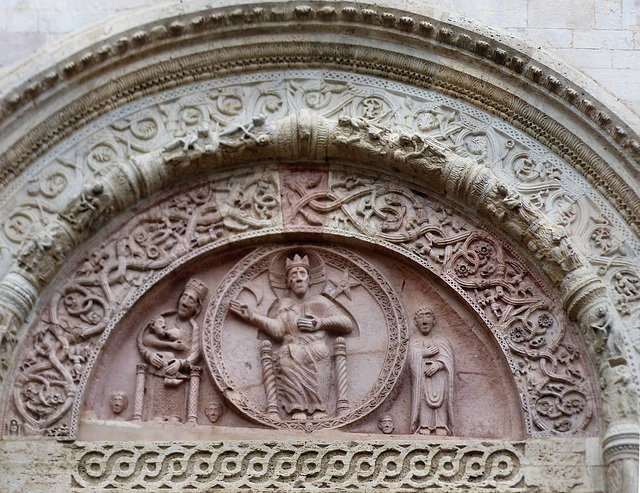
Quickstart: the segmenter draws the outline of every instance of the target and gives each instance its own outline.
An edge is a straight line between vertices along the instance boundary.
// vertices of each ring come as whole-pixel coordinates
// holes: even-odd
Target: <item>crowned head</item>
[[[208,292],[207,286],[201,281],[197,279],[190,279],[186,284],[182,294],[179,299],[178,304],[178,314],[181,319],[187,319],[199,314],[201,310]]]
[[[288,276],[290,269],[298,267],[305,268],[309,272],[309,260],[307,254],[302,257],[298,254],[295,254],[293,259],[287,258],[285,262],[285,271]]]
[[[298,297],[303,297],[307,292],[309,288],[309,260],[307,254],[303,257],[296,253],[293,259],[286,258],[285,269],[287,280],[287,284],[290,290]]]

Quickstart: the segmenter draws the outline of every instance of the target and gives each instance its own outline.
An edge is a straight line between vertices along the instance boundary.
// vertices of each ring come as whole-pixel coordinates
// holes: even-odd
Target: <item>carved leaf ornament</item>
[[[27,436],[74,437],[82,395],[97,355],[109,334],[132,305],[152,285],[190,259],[237,239],[258,238],[283,233],[282,218],[302,218],[302,222],[285,230],[299,235],[316,232],[374,242],[400,253],[434,273],[459,294],[491,329],[510,367],[522,401],[527,433],[532,436],[574,435],[583,433],[592,418],[595,394],[582,348],[559,304],[528,263],[490,229],[472,222],[457,208],[406,185],[377,175],[375,182],[364,172],[342,168],[330,171],[323,191],[319,175],[289,171],[286,178],[273,167],[256,172],[250,168],[191,184],[155,200],[133,218],[123,222],[76,256],[75,271],[65,276],[40,318],[35,321],[29,338],[22,347],[10,383],[14,398],[4,406],[4,424],[16,419]],[[334,273],[325,280],[326,292],[347,303],[347,293],[365,292],[383,309],[389,347],[373,385],[342,414],[330,413],[326,418],[304,423],[266,416],[254,398],[238,391],[237,378],[224,364],[223,323],[228,318],[227,301],[236,297],[246,284],[265,276],[276,247],[259,248],[222,279],[203,323],[203,348],[210,373],[233,405],[250,419],[270,427],[309,430],[338,427],[355,420],[378,407],[395,385],[405,360],[407,337],[404,310],[391,288],[375,269],[344,248],[308,245],[304,248],[318,256]]]

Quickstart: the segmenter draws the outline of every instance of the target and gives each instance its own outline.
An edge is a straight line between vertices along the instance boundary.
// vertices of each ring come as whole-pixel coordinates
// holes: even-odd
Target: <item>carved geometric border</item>
[[[344,442],[300,441],[240,442],[226,441],[206,443],[156,443],[139,446],[119,443],[115,445],[98,443],[80,445],[77,453],[78,461],[71,474],[73,491],[105,491],[113,489],[132,491],[151,488],[161,491],[217,490],[232,491],[297,491],[330,492],[373,491],[413,492],[433,488],[438,491],[479,490],[527,492],[522,483],[527,463],[524,454],[525,442],[485,442],[469,443],[453,441],[441,442],[410,441],[382,442]]]

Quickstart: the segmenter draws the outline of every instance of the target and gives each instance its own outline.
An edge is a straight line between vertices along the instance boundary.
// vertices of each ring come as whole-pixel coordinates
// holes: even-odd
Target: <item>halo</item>
[[[269,276],[270,284],[273,290],[288,290],[287,279],[285,272],[285,262],[286,258],[293,258],[296,253],[302,257],[307,256],[309,260],[309,286],[320,284],[324,284],[326,280],[326,268],[323,260],[317,253],[311,250],[306,250],[295,247],[280,252],[273,256],[269,266]]]

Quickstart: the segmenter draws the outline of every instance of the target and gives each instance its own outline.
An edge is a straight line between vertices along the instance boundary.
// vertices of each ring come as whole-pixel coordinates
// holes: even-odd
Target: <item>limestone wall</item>
[[[593,78],[633,110],[640,115],[640,90],[636,87],[640,76],[640,2],[636,0],[479,0],[472,2],[465,0],[424,0],[415,4],[428,15],[436,10],[455,12],[486,25],[496,27],[551,53]],[[135,10],[159,3],[148,0],[0,0],[0,72],[23,61],[38,49],[50,49],[56,42],[74,32],[119,14],[132,15]]]

